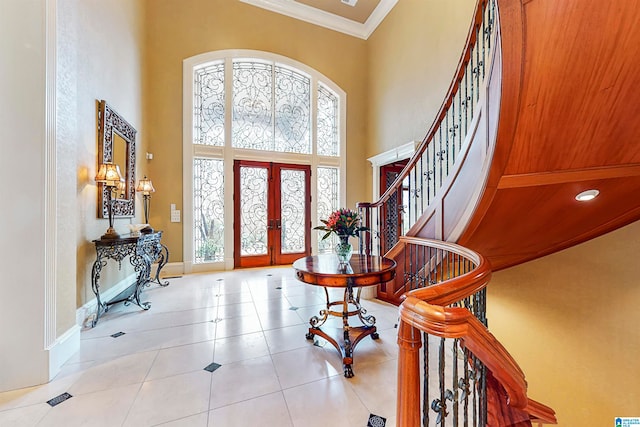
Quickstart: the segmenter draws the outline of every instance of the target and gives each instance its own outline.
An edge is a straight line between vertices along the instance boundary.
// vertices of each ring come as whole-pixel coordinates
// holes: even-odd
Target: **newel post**
[[[421,337],[421,331],[401,320],[398,327],[398,334],[399,356],[398,360],[397,407],[397,425],[400,427],[414,427],[420,425],[421,406],[420,397],[420,381],[419,350],[422,346]]]

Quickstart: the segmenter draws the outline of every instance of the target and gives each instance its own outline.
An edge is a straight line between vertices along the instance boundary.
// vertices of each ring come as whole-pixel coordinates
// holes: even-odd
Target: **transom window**
[[[264,52],[234,50],[213,52],[186,59],[184,63],[184,137],[183,141],[184,161],[184,249],[185,271],[190,271],[194,264],[223,263],[225,268],[230,268],[234,251],[233,229],[233,161],[237,159],[311,165],[311,207],[313,226],[344,203],[344,186],[340,178],[344,173],[346,151],[344,147],[345,94],[339,87],[315,70],[288,58]],[[313,252],[328,250],[328,242],[319,242],[315,231],[312,235]]]

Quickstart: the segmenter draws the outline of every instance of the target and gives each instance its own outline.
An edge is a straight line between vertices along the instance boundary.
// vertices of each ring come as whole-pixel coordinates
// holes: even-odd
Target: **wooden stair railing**
[[[491,95],[491,103],[500,103],[500,91],[495,89],[500,83],[501,54],[498,33],[498,14],[496,0],[477,0],[476,8],[463,52],[450,86],[442,104],[423,140],[407,164],[379,199],[373,203],[361,202],[356,204],[364,224],[371,231],[360,234],[360,246],[366,254],[385,254],[395,245],[401,235],[406,235],[452,241],[460,232],[482,191],[486,169],[490,164],[497,121],[492,112],[487,111],[489,95],[489,83],[493,81],[494,91]],[[453,182],[465,182],[462,192],[455,191],[455,197],[451,197]],[[382,299],[395,303],[399,302],[381,295]],[[445,210],[444,194],[449,194]],[[442,218],[446,215],[447,221],[441,221],[436,218]]]
[[[474,419],[472,425],[487,426],[530,426],[532,422],[552,424],[557,423],[553,409],[527,398],[527,384],[522,370],[503,346],[487,329],[484,304],[485,290],[491,275],[490,265],[482,256],[458,245],[424,239],[401,237],[400,246],[428,246],[447,247],[447,253],[437,263],[426,268],[415,267],[418,273],[405,270],[405,275],[427,277],[434,269],[449,275],[438,283],[408,292],[400,307],[397,416],[398,426],[432,425],[430,414],[436,416],[435,425],[443,425],[451,417],[455,426],[459,418]],[[437,345],[438,367],[431,370],[434,357],[429,348]],[[453,354],[452,361],[447,361],[445,346],[446,339]],[[447,386],[444,372],[451,373],[452,377]],[[437,370],[438,379],[429,378],[432,370]],[[420,360],[419,348],[423,349],[423,361]],[[457,262],[451,263],[451,258],[457,258]],[[422,376],[421,365],[426,367]]]

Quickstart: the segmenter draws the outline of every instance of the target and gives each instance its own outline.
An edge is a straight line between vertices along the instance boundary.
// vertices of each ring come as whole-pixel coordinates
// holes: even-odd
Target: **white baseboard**
[[[90,324],[91,321],[95,318],[97,303],[98,302],[95,297],[76,310],[76,325],[82,328]],[[136,281],[136,274],[131,274],[104,292],[101,292],[101,300],[104,302],[110,300]],[[180,276],[184,274],[184,267],[182,262],[177,262],[173,263],[168,263],[162,268],[161,277]],[[154,277],[158,264],[153,264],[152,266],[151,277]]]
[[[49,382],[60,372],[61,368],[80,348],[80,333],[81,329],[78,325],[74,325],[62,335],[56,339],[53,345],[49,347]]]
[[[97,305],[97,299],[93,298],[81,307],[76,310],[76,325],[81,328],[90,324],[93,320],[95,318]],[[100,293],[101,300],[105,302],[110,300],[128,287],[136,281],[136,274],[131,274],[104,292]]]
[[[364,299],[369,300],[373,299],[377,297],[377,285],[373,286],[369,286],[361,288],[361,298]]]
[[[167,263],[163,268],[161,272],[161,278],[163,277],[180,276],[184,274],[184,264],[181,262],[175,262],[171,263]],[[152,277],[155,277],[155,272],[158,265],[154,264],[152,267]]]

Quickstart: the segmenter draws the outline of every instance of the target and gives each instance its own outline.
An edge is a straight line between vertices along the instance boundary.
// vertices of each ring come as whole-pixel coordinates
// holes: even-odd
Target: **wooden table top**
[[[346,287],[350,282],[351,286],[368,286],[386,282],[395,277],[396,262],[392,259],[376,256],[354,254],[345,270],[340,269],[336,254],[323,254],[298,259],[293,263],[293,267],[296,271],[296,277],[303,282],[315,285],[331,287]]]

